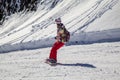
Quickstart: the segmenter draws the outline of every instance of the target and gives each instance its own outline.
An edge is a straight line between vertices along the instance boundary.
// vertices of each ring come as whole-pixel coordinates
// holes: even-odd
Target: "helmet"
[[[61,22],[61,18],[57,18],[56,20],[55,18],[55,22]]]

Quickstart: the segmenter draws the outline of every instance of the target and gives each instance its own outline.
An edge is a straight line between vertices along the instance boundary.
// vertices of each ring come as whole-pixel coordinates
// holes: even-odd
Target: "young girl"
[[[46,60],[46,62],[55,63],[57,62],[57,50],[61,48],[63,45],[64,47],[65,42],[67,42],[69,40],[70,36],[69,32],[67,31],[63,23],[61,23],[61,18],[59,18],[55,19],[55,20],[57,27],[57,36],[55,37],[56,41],[53,46],[50,53],[49,57],[50,58]]]

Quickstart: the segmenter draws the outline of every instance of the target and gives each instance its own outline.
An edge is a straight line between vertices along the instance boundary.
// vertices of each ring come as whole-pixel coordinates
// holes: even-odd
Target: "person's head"
[[[56,18],[58,19],[55,19],[56,24],[60,24],[61,22],[61,18]]]

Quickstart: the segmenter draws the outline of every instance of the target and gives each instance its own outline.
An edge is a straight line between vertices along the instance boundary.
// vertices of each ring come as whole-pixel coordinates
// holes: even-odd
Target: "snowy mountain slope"
[[[39,6],[37,11],[34,13],[29,13],[25,14],[21,12],[22,13],[12,15],[4,24],[1,28],[0,33],[0,52],[5,52],[14,50],[29,49],[51,46],[54,41],[54,36],[56,36],[56,28],[54,23],[54,19],[58,17],[61,17],[63,22],[68,30],[71,32],[71,39],[69,43],[67,44],[79,44],[96,42],[111,41],[119,41],[120,39],[120,35],[119,37],[120,31],[120,26],[118,25],[120,20],[118,12],[119,12],[119,8],[120,2],[119,0],[93,0],[95,1],[87,0],[60,0],[56,5],[55,7],[50,7],[52,6],[51,1],[45,2],[43,1],[44,4]],[[111,16],[111,21],[105,19],[110,16]],[[112,22],[112,20],[116,19],[116,21]]]
[[[116,29],[116,28],[118,29],[118,28],[120,28],[120,27],[118,27],[119,26],[120,14],[119,13],[120,13],[120,3],[117,3],[116,6],[112,8],[110,6],[111,10],[110,10],[104,14],[102,17],[99,18],[99,19],[95,20],[96,21],[89,25],[89,27],[86,29],[87,33],[88,31],[102,31],[102,30],[108,30],[108,29]],[[97,25],[97,24],[100,24],[100,25]],[[97,25],[97,26],[96,25]]]
[[[39,49],[35,50],[31,50],[27,51],[28,50],[22,51],[18,51],[7,53],[0,54],[0,80],[120,80],[120,42],[114,42],[110,43],[99,43],[88,45],[84,45],[70,46],[61,48],[58,52],[58,62],[62,63],[63,64],[53,67],[49,66],[48,64],[44,63],[44,58],[45,60],[47,56],[48,57],[50,50],[50,48]]]

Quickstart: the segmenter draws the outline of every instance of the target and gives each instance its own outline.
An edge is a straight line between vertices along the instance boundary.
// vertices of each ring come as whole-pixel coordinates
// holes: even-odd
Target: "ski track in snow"
[[[70,21],[66,23],[65,23],[69,30],[72,31],[72,35],[73,34],[78,31],[82,31],[80,30],[84,28],[86,29],[88,26],[90,24],[95,20],[100,17],[107,11],[111,9],[118,1],[119,0],[100,0],[100,1],[98,0],[98,2],[95,2],[97,3],[93,5],[90,9],[86,11],[82,14],[78,16],[77,16],[73,19]],[[40,36],[34,36],[37,32],[40,32],[40,34],[43,30],[43,33],[46,29],[47,28],[48,28],[50,24],[52,24],[54,19],[59,16],[60,17],[61,15],[61,17],[65,14],[66,14],[73,8],[75,8],[73,7],[78,5],[77,3],[76,5],[73,0],[70,4],[69,2],[67,7],[67,5],[60,11],[56,13],[46,20],[43,21],[37,24],[36,24],[35,23],[37,19],[39,22],[39,19],[38,18],[35,20],[28,24],[22,27],[17,29],[15,28],[14,28],[10,31],[6,31],[9,33],[5,33],[5,35],[3,35],[4,33],[2,33],[2,35],[1,39],[2,38],[8,37],[19,32],[23,30],[23,31],[29,27],[31,27],[32,24],[34,24],[36,25],[33,25],[35,27],[32,27],[33,29],[27,33],[25,33],[25,34],[18,37],[17,38],[10,41],[4,44],[4,45],[7,44],[11,44],[17,42],[23,42],[31,37],[32,39],[34,39]],[[46,34],[46,33],[42,35],[41,38],[46,38],[46,36],[49,38],[50,36],[47,36],[48,35],[48,34]],[[46,12],[44,14],[39,17],[40,19],[43,18],[41,16],[46,15],[50,13]],[[49,32],[49,33],[50,34],[54,32]],[[74,6],[71,5],[73,5],[74,3]],[[41,28],[42,25],[42,30]],[[34,37],[32,38],[33,35]]]
[[[68,43],[69,45],[73,44],[84,43],[89,43],[103,41],[103,42],[107,40],[107,41],[111,40],[112,41],[116,41],[120,40],[119,33],[119,29],[109,30],[108,31],[94,32],[93,31],[89,33],[83,32],[90,27],[89,26],[89,25],[102,16],[103,16],[103,14],[111,10],[112,7],[119,1],[117,0],[104,0],[88,1],[87,3],[87,0],[85,1],[74,1],[70,0],[69,1],[63,0],[65,1],[61,1],[60,4],[55,7],[56,8],[44,10],[45,8],[41,9],[43,8],[39,9],[36,13],[29,13],[25,15],[25,14],[20,13],[20,15],[16,15],[16,17],[13,16],[13,18],[11,17],[10,21],[7,22],[2,31],[0,35],[0,52],[5,52],[17,50],[34,49],[32,48],[48,47],[52,45],[54,40],[54,37],[56,33],[56,29],[53,28],[53,23],[55,18],[58,17],[62,17],[64,23],[67,28],[71,33],[71,39],[69,43]],[[79,8],[80,7],[84,10],[79,13],[76,13],[70,17],[72,12],[73,11]],[[13,22],[15,17],[20,23],[15,22],[15,23],[12,22],[13,19]],[[82,5],[86,4],[89,6],[84,6]],[[16,27],[14,24],[17,24],[18,25]],[[50,7],[51,4],[47,5]],[[26,18],[24,18],[22,22],[22,19],[24,17]],[[10,22],[11,24],[8,23]],[[44,5],[43,7],[45,7]],[[118,9],[117,7],[116,9]],[[52,30],[51,28],[52,26]],[[42,8],[42,5],[41,6]],[[69,19],[66,19],[67,18]],[[24,24],[21,24],[22,23]],[[104,34],[106,35],[103,35]],[[95,37],[92,37],[93,36]]]
[[[39,49],[35,50],[29,50],[19,51],[7,53],[0,54],[0,80],[120,80],[120,42],[113,42],[111,43],[99,43],[88,45],[80,45],[65,47],[61,48],[58,52],[58,62],[63,63],[60,65],[54,66],[52,67],[44,62],[44,61],[49,54],[50,48]]]

